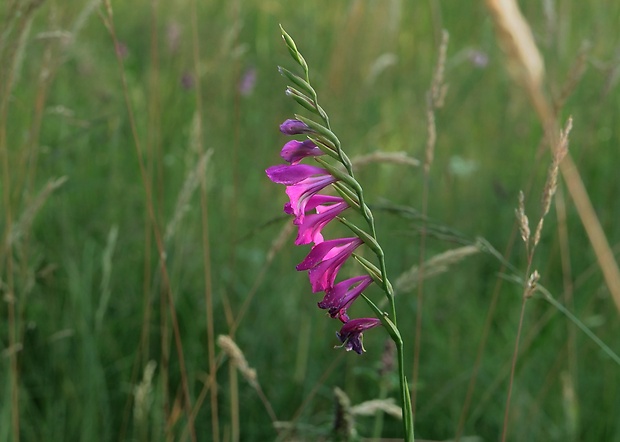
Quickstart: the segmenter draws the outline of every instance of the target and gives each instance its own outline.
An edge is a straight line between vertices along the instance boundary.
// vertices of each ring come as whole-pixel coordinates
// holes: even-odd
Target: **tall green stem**
[[[347,184],[357,197],[360,210],[368,225],[373,241],[367,237],[368,233],[352,225],[348,226],[357,234],[367,238],[373,245],[371,246],[379,262],[379,270],[381,275],[382,287],[390,304],[391,318],[377,307],[370,299],[362,295],[385,327],[396,346],[398,365],[404,428],[406,442],[414,442],[414,426],[410,394],[405,374],[404,347],[401,335],[397,328],[395,300],[391,284],[388,279],[384,252],[378,244],[374,217],[370,209],[365,202],[363,189],[355,180],[351,162],[341,147],[341,143],[331,131],[331,127],[328,116],[318,103],[318,96],[310,82],[308,65],[296,46],[295,42],[280,25],[283,38],[293,59],[300,65],[304,72],[304,80],[284,69],[280,71],[296,85],[300,90],[289,87],[287,91],[292,93],[293,97],[303,106],[321,117],[325,125],[323,133],[328,132],[329,138],[328,144],[334,148],[338,160],[345,168],[352,180],[346,180]]]

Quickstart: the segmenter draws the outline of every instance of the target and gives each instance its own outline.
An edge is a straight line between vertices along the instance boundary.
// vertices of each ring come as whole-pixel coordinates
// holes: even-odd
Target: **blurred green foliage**
[[[541,146],[542,129],[524,94],[508,77],[491,21],[482,2],[328,1],[136,1],[112,3],[129,103],[152,192],[155,217],[162,234],[173,218],[181,190],[203,151],[213,149],[206,171],[204,201],[197,190],[183,208],[185,215],[165,245],[165,260],[178,319],[192,405],[208,382],[209,360],[205,289],[212,289],[215,334],[228,334],[245,301],[249,306],[234,335],[280,421],[298,418],[300,440],[315,440],[329,432],[333,417],[333,387],[340,386],[355,404],[380,396],[379,368],[386,336],[380,330],[367,333],[363,357],[333,349],[338,324],[318,309],[305,274],[293,270],[308,248],[294,247],[292,235],[270,263],[267,252],[289,219],[281,216],[284,189],[267,181],[264,169],[281,161],[277,153],[285,140],[276,127],[300,109],[284,96],[285,81],[277,74],[276,65],[293,66],[279,33],[280,22],[295,39],[310,66],[310,76],[335,130],[351,158],[376,151],[403,152],[422,160],[427,137],[426,102],[442,28],[451,33],[445,76],[449,87],[444,108],[437,112],[438,140],[430,174],[429,227],[426,258],[482,236],[503,253],[513,234],[518,190],[531,188],[525,205],[532,224],[538,217],[539,199],[550,157]],[[12,14],[27,3],[10,1],[0,9],[0,21],[4,23],[1,68],[4,93],[10,74],[16,74],[3,117],[9,178],[3,181],[3,235],[0,375],[0,441],[15,440],[14,421],[17,414],[22,440],[182,440],[187,437],[180,366],[165,300],[166,287],[147,214],[147,202],[113,42],[104,24],[104,8],[96,2],[47,0],[32,12],[22,34]],[[560,113],[575,118],[569,146],[612,247],[620,245],[619,110],[619,2],[521,1],[546,62],[548,93],[557,99],[582,46],[588,42],[584,72]],[[597,346],[541,298],[529,300],[513,393],[510,440],[620,441],[620,370]],[[479,254],[453,267],[444,276],[426,281],[415,436],[435,440],[454,438],[501,263],[489,254]],[[567,204],[571,275],[563,274],[555,211],[549,215],[534,265],[542,274],[541,283],[562,301],[567,279],[574,289],[574,313],[613,349],[620,352],[620,322],[577,213],[564,191]],[[376,212],[379,234],[393,278],[419,262],[421,219],[388,209],[397,205],[419,211],[423,182],[421,170],[394,164],[369,164],[357,173]],[[517,328],[521,287],[504,281],[463,434],[493,441],[501,434],[510,360]],[[277,434],[257,394],[241,377],[235,390],[225,363],[217,370],[219,431],[223,441],[239,430],[241,441],[274,440]],[[7,249],[8,235],[48,180],[65,175],[69,180],[49,196],[27,232]],[[412,355],[416,308],[416,291],[398,296],[399,324]],[[149,360],[157,361],[146,417],[139,421],[134,410],[135,389]],[[212,407],[208,391],[194,421],[198,440],[213,440]],[[517,242],[506,259],[524,270],[523,247]],[[401,423],[387,416],[383,437],[400,437]],[[373,418],[357,417],[357,431],[364,436],[372,435]],[[14,286],[16,318],[9,320],[8,282]],[[18,369],[18,413],[14,413],[11,383]],[[249,71],[255,72],[255,84],[243,93],[239,84]],[[234,428],[234,397],[239,401],[240,428]],[[106,247],[112,255],[110,273],[104,270]],[[355,305],[353,316],[370,314],[364,305]],[[208,229],[208,262],[203,251],[205,225]],[[16,65],[9,64],[13,50],[20,50]],[[192,32],[192,17],[198,21],[195,38]],[[357,272],[352,263],[342,274]],[[115,244],[108,236],[118,228]],[[398,397],[394,384],[388,396]]]

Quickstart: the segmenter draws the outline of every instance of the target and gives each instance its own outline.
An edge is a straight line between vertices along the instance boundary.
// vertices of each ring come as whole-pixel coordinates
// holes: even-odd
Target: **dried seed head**
[[[565,157],[568,151],[568,136],[572,128],[572,117],[569,117],[563,131],[561,129],[558,144],[554,149],[552,163],[549,168],[546,181],[541,198],[541,218],[538,224],[534,237],[534,246],[536,246],[540,239],[544,218],[548,213],[554,196],[557,190],[557,181],[560,164]]]
[[[146,365],[143,372],[143,378],[141,382],[134,387],[134,419],[141,424],[146,420],[152,403],[152,379],[157,365],[155,361],[151,360]]]
[[[353,415],[370,416],[374,416],[379,410],[397,419],[402,419],[402,409],[397,405],[395,403],[394,399],[391,398],[387,399],[378,399],[366,401],[355,406],[351,410]]]
[[[394,287],[396,292],[400,293],[408,291],[417,286],[421,278],[425,279],[439,275],[448,271],[450,266],[460,261],[473,254],[480,252],[481,249],[475,245],[469,245],[446,251],[432,257],[424,263],[424,270],[422,275],[417,265],[412,267],[399,276],[395,282]]]
[[[535,271],[529,276],[524,293],[524,297],[527,298],[531,298],[533,295],[536,289],[537,283],[540,277],[540,275],[537,270],[533,270]]]
[[[256,370],[250,367],[247,362],[243,353],[234,341],[228,335],[220,335],[217,339],[217,343],[224,352],[229,356],[231,363],[235,365],[244,378],[255,388],[258,386],[257,379]]]
[[[520,190],[518,200],[518,208],[514,210],[518,221],[521,237],[525,244],[528,246],[530,237],[529,221],[527,215],[525,214],[524,201],[524,194]]]

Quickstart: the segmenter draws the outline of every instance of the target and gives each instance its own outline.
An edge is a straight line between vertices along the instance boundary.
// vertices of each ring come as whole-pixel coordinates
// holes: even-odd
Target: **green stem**
[[[401,399],[405,437],[405,442],[414,442],[414,426],[411,399],[406,377],[405,373],[404,350],[403,340],[397,330],[397,334],[391,333],[390,334],[397,348],[397,353]],[[387,277],[387,271],[384,252],[380,249],[376,253],[379,263],[383,284],[383,288],[389,301],[392,321],[395,328],[397,323],[395,302],[392,287]],[[365,202],[363,190],[360,186],[354,189],[358,197],[362,213],[369,227],[372,237],[377,240],[376,228],[373,214]],[[340,141],[336,143],[337,152],[350,177],[354,179],[354,175],[351,163],[345,155],[341,148]],[[331,128],[327,115],[320,114],[330,132]],[[317,109],[319,109],[318,99],[315,91],[312,98]],[[306,72],[306,81],[310,83],[307,70]],[[385,319],[381,313],[379,312],[379,319]]]
[[[387,314],[383,312],[366,296],[362,293],[362,297],[376,314],[377,318],[381,320],[388,333],[394,342],[396,347],[400,389],[403,418],[404,432],[404,438],[405,442],[414,442],[414,425],[412,407],[410,393],[405,373],[404,346],[401,335],[394,322],[389,318]],[[392,309],[395,316],[395,312],[392,295]]]
[[[403,420],[405,435],[405,442],[414,442],[414,426],[411,399],[406,377],[405,373],[404,352],[404,347],[402,339],[398,342],[396,342],[400,385],[402,406]]]
[[[376,315],[382,322],[396,346],[398,365],[404,429],[405,433],[405,442],[414,442],[414,426],[411,399],[405,373],[404,350],[403,340],[397,327],[394,295],[391,284],[388,279],[384,253],[382,248],[378,245],[374,217],[370,209],[366,204],[362,187],[355,180],[351,161],[341,148],[341,144],[337,137],[330,141],[334,143],[339,161],[344,166],[354,185],[350,181],[346,184],[352,187],[353,192],[357,195],[362,214],[368,224],[370,232],[376,246],[372,248],[379,262],[380,271],[384,290],[390,303],[391,319],[383,312],[366,296],[362,295]],[[327,129],[331,132],[331,127],[328,116],[319,105],[316,90],[310,86],[309,70],[308,66],[291,37],[280,26],[282,34],[291,54],[303,69],[305,78],[306,89],[311,95],[312,104],[324,122]]]

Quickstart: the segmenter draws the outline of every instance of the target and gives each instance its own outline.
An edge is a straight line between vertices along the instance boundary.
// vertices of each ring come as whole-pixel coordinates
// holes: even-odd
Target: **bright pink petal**
[[[313,243],[317,244],[324,241],[321,232],[323,227],[326,225],[342,212],[348,208],[348,204],[343,200],[342,202],[328,206],[322,205],[317,207],[317,214],[306,214],[301,224],[299,224],[298,235],[295,241],[296,245],[308,244]]]
[[[306,211],[309,211],[326,204],[343,202],[345,201],[341,197],[326,195],[316,194],[309,198],[305,207]],[[285,204],[284,208],[284,212],[288,214],[293,215],[293,211],[290,202]]]
[[[293,185],[298,183],[310,177],[318,175],[323,176],[327,175],[331,176],[326,170],[315,166],[298,164],[299,165],[280,165],[272,166],[266,169],[266,173],[270,180],[278,184]]]
[[[340,268],[357,247],[363,243],[362,240],[356,237],[331,240],[322,242],[314,246],[306,258],[296,267],[298,271],[305,270],[309,270],[309,277],[312,287],[314,293],[332,288],[336,277]]]
[[[302,224],[304,219],[308,200],[318,192],[337,180],[331,175],[323,175],[307,178],[296,184],[287,186],[286,191],[290,201],[290,206],[295,217],[295,224]],[[288,166],[292,168],[297,166]]]
[[[327,290],[325,296],[322,301],[318,303],[319,308],[329,310],[329,315],[333,318],[337,318],[345,323],[349,321],[347,310],[355,300],[373,281],[371,277],[367,275],[362,275],[342,281]]]

